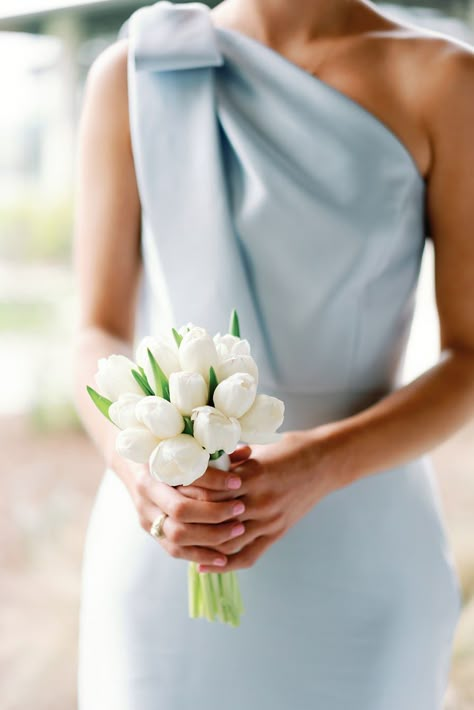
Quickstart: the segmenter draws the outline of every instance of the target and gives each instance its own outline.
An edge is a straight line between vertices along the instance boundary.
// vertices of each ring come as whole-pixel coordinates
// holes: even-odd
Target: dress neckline
[[[300,78],[324,89],[366,118],[378,130],[387,136],[406,158],[420,182],[425,185],[426,181],[412,153],[398,136],[386,123],[356,100],[319,77],[311,73],[279,52],[268,45],[238,30],[215,25],[212,20],[210,7],[204,5],[208,13],[210,22],[216,34],[226,34],[245,43],[254,50],[265,53]]]

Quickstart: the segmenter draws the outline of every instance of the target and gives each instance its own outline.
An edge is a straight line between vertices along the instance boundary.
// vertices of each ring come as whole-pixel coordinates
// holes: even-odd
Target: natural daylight
[[[119,710],[244,708],[255,710],[474,710],[474,380],[467,356],[472,336],[472,234],[461,234],[474,216],[467,186],[474,140],[461,148],[463,111],[474,110],[450,92],[452,155],[432,180],[431,239],[425,240],[417,209],[422,205],[423,161],[428,175],[428,143],[404,114],[407,142],[395,135],[397,102],[369,55],[344,53],[346,28],[359,32],[375,11],[461,45],[474,66],[474,0],[406,0],[395,3],[348,0],[357,8],[346,22],[344,2],[294,1],[241,0],[203,3],[137,2],[133,0],[6,0],[0,3],[0,80],[4,91],[0,120],[0,550],[1,568],[0,703],[3,710]],[[441,323],[446,342],[464,341],[458,357],[408,396],[397,417],[395,403],[349,431],[311,429],[356,414],[391,391],[398,371],[400,389],[440,362]],[[125,55],[111,47],[128,37],[134,41],[133,94],[129,94],[137,189],[122,122]],[[393,116],[392,129],[342,93],[364,92],[363,72],[344,84],[358,61],[373,72],[372,108]],[[140,236],[144,269],[133,348],[130,337]],[[322,37],[304,51],[301,17],[309,18]],[[420,463],[416,447],[428,446],[432,471]],[[231,466],[241,490],[222,490]],[[353,486],[332,481],[327,471],[352,476]],[[131,482],[145,467],[153,484]],[[117,370],[111,357],[118,352],[130,359]],[[434,58],[425,60],[425,79],[432,81]],[[462,609],[454,622],[457,576]],[[383,67],[394,78],[395,51]],[[263,46],[264,27],[276,46]],[[105,472],[104,455],[119,473]],[[94,387],[96,408],[85,390]],[[235,497],[243,505],[229,513]],[[406,88],[414,76],[405,70]]]

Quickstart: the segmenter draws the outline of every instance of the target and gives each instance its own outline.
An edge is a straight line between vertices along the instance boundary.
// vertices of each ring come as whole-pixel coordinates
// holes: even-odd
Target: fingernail
[[[233,508],[233,514],[236,515],[243,513],[245,509],[245,505],[241,502],[239,502],[235,504]]]
[[[213,564],[219,566],[223,566],[226,564],[226,560],[225,560],[221,558],[216,558],[213,560]]]
[[[231,535],[231,537],[235,537],[240,535],[244,533],[245,529],[244,525],[240,523],[241,524],[236,525],[232,528]]]
[[[228,479],[227,483],[227,487],[231,489],[236,489],[240,488],[241,484],[242,483],[241,478],[233,476]]]

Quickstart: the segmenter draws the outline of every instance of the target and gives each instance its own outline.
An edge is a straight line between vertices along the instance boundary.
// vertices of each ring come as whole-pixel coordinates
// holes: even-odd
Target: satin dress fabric
[[[425,239],[424,209],[425,183],[409,151],[391,129],[361,105],[260,42],[237,31],[214,26],[209,7],[199,2],[177,5],[162,0],[133,12],[120,33],[128,38],[128,71],[131,138],[142,211],[143,280],[137,312],[136,338],[190,322],[225,333],[232,307],[239,311],[242,336],[248,338],[259,367],[259,391],[280,397],[287,405],[281,430],[306,429],[356,414],[399,387]],[[453,636],[461,609],[461,595],[431,460],[427,454],[400,466],[379,471],[328,495],[261,556],[253,567],[238,571],[245,609],[239,628],[187,618],[187,561],[172,558],[140,525],[128,491],[111,468],[104,469],[94,502],[84,547],[79,633],[78,710],[387,710],[441,710],[449,671]]]

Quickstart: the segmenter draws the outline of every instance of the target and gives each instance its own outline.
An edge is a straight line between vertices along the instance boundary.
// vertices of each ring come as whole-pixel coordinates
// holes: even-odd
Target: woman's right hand
[[[207,486],[212,485],[213,490],[218,491],[229,490],[229,499],[217,501],[213,500],[212,489],[202,492],[201,501],[188,497],[171,486],[156,479],[151,475],[147,464],[141,465],[122,460],[116,466],[122,470],[121,477],[128,490],[136,509],[141,527],[149,534],[152,523],[162,513],[166,513],[167,517],[162,527],[163,537],[156,539],[171,556],[203,564],[212,564],[226,567],[227,556],[213,548],[245,533],[245,526],[237,519],[245,510],[244,504],[238,498],[238,485],[241,479],[230,471],[223,471],[209,466],[206,472]],[[129,471],[124,475],[124,464]]]

